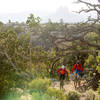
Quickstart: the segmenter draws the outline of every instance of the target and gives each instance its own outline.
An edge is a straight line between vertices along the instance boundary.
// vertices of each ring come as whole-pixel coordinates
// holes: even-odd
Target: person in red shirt
[[[63,85],[64,83],[65,78],[69,77],[68,76],[68,74],[67,70],[66,70],[64,65],[62,65],[61,68],[60,67],[57,71],[57,75],[59,75],[60,82],[62,79]],[[61,87],[60,88],[61,90]],[[63,87],[62,86],[62,88],[63,88]]]
[[[73,66],[72,70],[72,74],[74,70],[75,74],[78,74],[80,76],[82,75],[79,73],[83,72],[83,68],[81,64],[80,65],[79,61]]]

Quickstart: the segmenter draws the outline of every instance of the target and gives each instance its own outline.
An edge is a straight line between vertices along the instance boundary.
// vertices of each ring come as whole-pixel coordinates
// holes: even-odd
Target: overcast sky
[[[73,13],[72,12],[72,11],[76,11],[81,8],[86,6],[79,4],[72,3],[76,1],[77,0],[0,0],[0,21],[7,22],[9,19],[13,21],[26,21],[26,20],[30,13],[32,13],[37,16],[40,16],[43,20],[44,22],[48,20],[47,19],[51,18],[53,20],[58,21],[58,19],[62,19],[60,18],[66,19],[66,16],[68,20],[69,16],[68,18],[69,15],[71,17],[71,13],[72,15],[72,17],[74,16],[77,16],[77,19],[79,15],[77,15]],[[70,19],[70,20],[73,19],[73,18],[71,18]],[[91,0],[93,1],[95,1],[95,0]],[[88,0],[90,1],[92,1],[90,0]]]

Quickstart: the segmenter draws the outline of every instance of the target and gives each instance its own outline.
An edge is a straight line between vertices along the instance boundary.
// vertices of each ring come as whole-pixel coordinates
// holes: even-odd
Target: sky
[[[85,6],[81,4],[76,4],[72,2],[74,2],[77,0],[0,0],[0,21],[7,22],[9,19],[13,21],[20,21],[18,22],[26,21],[28,16],[29,16],[30,13],[32,13],[37,16],[40,16],[41,17],[43,22],[47,21],[49,18],[54,21],[57,21],[61,19],[61,18],[65,20],[64,21],[68,21],[65,19],[69,19],[68,18],[70,19],[68,20],[69,22],[75,20],[74,18],[73,20],[74,15],[75,16],[77,20],[78,18],[79,17],[82,17],[78,15],[73,13],[72,12],[72,11],[76,11],[83,7],[85,7]],[[68,17],[71,17],[71,13],[72,14],[72,18],[70,18]],[[79,18],[80,21],[81,18],[80,18]]]
[[[76,0],[0,0],[0,13],[14,13],[23,12],[31,10],[35,10],[50,11],[48,12],[52,11],[52,12],[57,10],[57,8],[59,8],[61,6],[66,6],[71,9],[75,9],[72,5],[71,7],[72,2]]]

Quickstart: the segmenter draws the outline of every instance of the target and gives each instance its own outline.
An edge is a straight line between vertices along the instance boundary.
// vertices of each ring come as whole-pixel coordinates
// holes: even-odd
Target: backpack
[[[81,68],[80,63],[78,66],[76,63],[76,68],[74,68],[79,70]]]
[[[60,72],[62,76],[63,75],[65,74],[65,70],[63,69],[62,68]]]

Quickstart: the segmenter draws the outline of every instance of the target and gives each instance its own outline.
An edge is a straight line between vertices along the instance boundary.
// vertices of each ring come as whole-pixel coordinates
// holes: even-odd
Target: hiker
[[[73,66],[72,70],[72,74],[74,70],[74,73],[79,75],[80,78],[81,76],[82,71],[83,73],[83,68],[79,61],[77,61],[77,63]]]
[[[60,90],[61,88],[61,84],[63,84],[62,87],[63,88],[65,78],[69,77],[68,76],[68,74],[67,70],[66,70],[64,65],[62,65],[61,68],[60,67],[57,71],[57,75],[59,75],[60,83]]]
[[[82,75],[83,69],[83,68],[79,61],[77,61],[77,63],[73,66],[72,70],[72,74],[74,71],[74,85],[76,89],[77,85],[80,87],[81,82],[81,78],[83,74]]]

